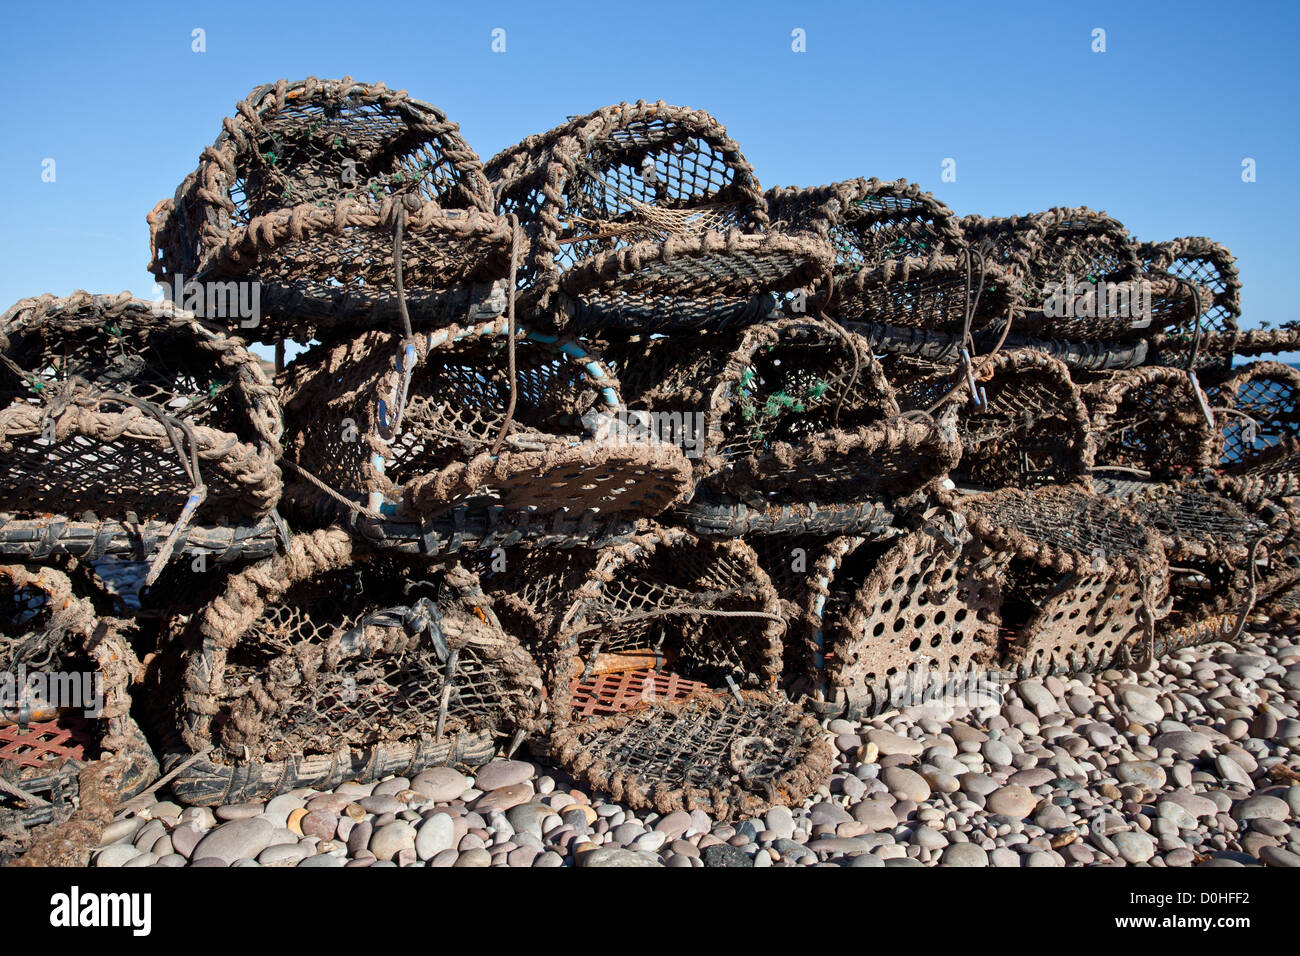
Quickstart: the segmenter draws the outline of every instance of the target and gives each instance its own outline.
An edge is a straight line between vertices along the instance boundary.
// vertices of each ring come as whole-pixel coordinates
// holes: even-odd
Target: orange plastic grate
[[[37,768],[42,769],[57,766],[69,759],[81,761],[98,749],[89,722],[79,715],[61,715],[50,721],[30,723],[25,731],[16,724],[0,727],[0,765]]]
[[[698,691],[712,690],[708,684],[683,678],[676,674],[650,669],[642,669],[594,676],[584,681],[575,681],[570,685],[574,719],[609,715],[628,711],[648,703],[680,699]]]

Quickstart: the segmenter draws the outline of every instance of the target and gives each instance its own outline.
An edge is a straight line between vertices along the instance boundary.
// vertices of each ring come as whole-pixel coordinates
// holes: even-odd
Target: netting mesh
[[[19,301],[0,320],[0,439],[6,477],[0,488],[0,510],[77,515],[90,511],[104,517],[177,518],[201,475],[208,493],[195,514],[200,522],[256,520],[274,508],[282,486],[276,464],[282,421],[276,394],[256,359],[237,341],[205,330],[186,313],[175,313],[127,296],[94,296],[79,292],[63,300],[50,296]]]
[[[159,280],[197,276],[251,278],[268,285],[273,303],[325,306],[333,312],[342,303],[361,315],[393,280],[393,230],[399,218],[404,228],[403,275],[417,316],[425,299],[451,282],[497,278],[507,274],[511,240],[510,227],[492,213],[491,194],[478,157],[440,110],[383,86],[355,83],[350,79],[318,81],[315,77],[296,83],[282,81],[257,88],[226,123],[222,133],[172,199],[159,204],[150,217],[154,255],[151,269]],[[257,335],[311,319],[290,310],[269,315]]]
[[[984,494],[959,496],[955,499],[977,537],[1058,570],[1090,568],[1096,558],[1117,567],[1135,571],[1161,567],[1160,546],[1132,513],[1080,487],[1048,487],[1030,492],[1008,489]]]
[[[502,212],[517,214],[531,242],[531,252],[517,279],[526,300],[545,310],[559,289],[586,306],[575,313],[603,325],[673,325],[677,299],[713,295],[743,299],[755,293],[796,288],[829,269],[831,256],[823,241],[762,233],[769,220],[764,199],[751,167],[717,121],[705,112],[641,101],[602,108],[506,150],[488,162],[486,169]],[[700,318],[688,308],[681,320],[689,326]],[[627,292],[647,294],[650,299],[626,299]]]
[[[686,699],[583,722],[555,733],[549,747],[578,779],[637,810],[653,809],[659,812],[701,809],[718,819],[755,815],[774,805],[796,805],[828,778],[833,757],[816,721],[789,705],[753,691],[734,695],[703,693]]]
[[[673,417],[695,427],[699,442],[692,457],[697,478],[713,490],[757,507],[797,503],[839,504],[906,493],[950,467],[960,452],[954,437],[928,422],[901,420],[893,393],[874,357],[857,336],[820,319],[782,319],[756,325],[742,333],[721,334],[700,340],[630,339],[604,344],[601,353],[618,374],[630,411]]]
[[[901,328],[922,329],[948,335],[960,335],[967,326],[968,312],[970,330],[974,334],[1002,327],[1014,302],[1015,292],[1007,272],[997,265],[974,266],[969,273],[964,257],[939,256],[929,259],[890,259],[880,265],[859,270],[846,277],[836,286],[829,308],[835,315],[849,321],[864,320]]]

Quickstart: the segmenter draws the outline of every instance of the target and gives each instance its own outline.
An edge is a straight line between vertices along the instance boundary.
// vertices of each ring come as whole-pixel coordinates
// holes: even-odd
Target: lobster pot
[[[170,533],[187,536],[193,528],[255,526],[273,513],[282,488],[277,459],[283,422],[277,394],[255,357],[237,340],[205,329],[192,315],[125,296],[94,296],[80,292],[68,298],[44,297],[19,301],[0,320],[0,458],[0,524],[63,515],[68,520],[39,523],[48,551],[78,551],[77,545],[60,540],[91,537],[100,553],[117,546],[101,521],[130,522],[141,543],[152,521],[181,522]],[[28,553],[20,528],[7,529],[0,542],[13,541],[19,553]]]
[[[1157,649],[1161,654],[1194,644],[1235,638],[1243,613],[1264,604],[1298,577],[1295,541],[1296,513],[1263,499],[1254,498],[1239,484],[1226,478],[1207,481],[1160,484],[1141,482],[1111,482],[1099,488],[1136,513],[1143,523],[1159,535],[1170,563],[1172,608],[1157,628]]]
[[[1142,336],[1155,321],[1148,322],[1144,310],[1135,308],[1134,297],[1145,298],[1139,285],[1142,273],[1136,250],[1122,224],[1107,215],[1086,208],[1059,208],[1022,217],[992,218],[969,216],[961,220],[962,231],[972,249],[988,250],[988,259],[1011,273],[1024,314],[1016,318],[1017,331],[1041,337],[1080,340],[1122,341]],[[1173,280],[1152,291],[1152,309],[1157,296],[1177,296]],[[1110,288],[1115,290],[1115,309],[1111,305]]]
[[[718,820],[755,816],[776,805],[797,806],[829,780],[835,757],[817,720],[794,704],[774,696],[753,691],[739,691],[733,694],[702,692],[683,698],[577,723],[553,733],[549,747],[554,759],[583,783],[638,811],[702,810]]]
[[[738,332],[691,338],[655,338],[608,343],[602,353],[620,376],[630,415],[642,414],[660,436],[680,430],[700,486],[687,509],[701,522],[713,519],[716,507],[741,503],[772,518],[757,525],[784,523],[784,506],[816,506],[844,509],[872,499],[886,501],[908,495],[951,468],[961,452],[955,435],[926,420],[900,419],[894,395],[875,359],[856,336],[828,322],[812,319],[781,319]]]
[[[778,224],[794,232],[825,236],[835,253],[831,287],[822,289],[823,309],[843,321],[866,323],[892,345],[900,330],[923,329],[947,335],[961,335],[971,317],[970,329],[976,332],[1005,321],[1012,294],[1010,276],[994,264],[970,269],[964,237],[951,209],[906,180],[887,182],[859,179],[809,189],[775,189],[768,192],[769,211]]]
[[[574,328],[619,328],[647,333],[751,322],[774,307],[773,294],[798,288],[829,271],[833,256],[824,241],[812,235],[794,236],[768,230],[767,204],[751,167],[720,124],[705,112],[655,102],[608,106],[511,147],[489,161],[486,168],[501,213],[517,216],[531,247],[517,277],[524,303]]]
[[[528,652],[501,628],[474,575],[457,566],[436,569],[379,558],[354,560],[348,535],[333,529],[295,537],[288,551],[231,578],[226,592],[190,622],[179,642],[163,653],[180,676],[179,687],[164,666],[156,679],[174,710],[168,765],[186,764],[171,786],[184,803],[209,805],[262,799],[300,787],[330,788],[346,780],[376,781],[389,774],[411,775],[434,765],[476,766],[492,758],[499,740],[531,726],[541,717],[541,675]],[[208,746],[212,752],[189,763]]]
[[[954,255],[966,246],[957,217],[947,205],[905,180],[882,181],[874,177],[853,179],[824,186],[805,188],[772,188],[766,194],[769,214],[777,224],[792,232],[811,232],[825,235],[834,249],[836,260],[834,275],[837,284],[864,269],[869,269],[891,259],[927,259],[935,255]]]
[[[1283,449],[1300,439],[1300,371],[1279,362],[1257,361],[1238,368],[1220,381],[1207,387],[1207,395],[1217,414],[1223,444],[1218,466],[1233,474],[1245,474],[1262,465],[1266,468],[1286,455]]]
[[[1123,371],[1100,377],[1083,388],[1083,396],[1091,414],[1093,435],[1096,445],[1095,461],[1098,472],[1113,469],[1121,471],[1136,470],[1158,478],[1210,467],[1216,458],[1217,435],[1205,395],[1189,373],[1161,366]]]
[[[785,625],[777,595],[751,548],[740,541],[705,541],[677,529],[655,528],[623,545],[593,553],[564,552],[562,560],[533,551],[508,561],[509,575],[492,586],[503,620],[530,639],[552,666],[552,733],[533,744],[540,754],[589,786],[639,810],[703,809],[718,818],[759,813],[775,804],[796,805],[828,780],[833,756],[814,718],[776,693]]]
[[[515,345],[516,399],[512,413],[508,325],[504,318],[474,327],[451,326],[405,341],[384,332],[368,332],[289,367],[282,382],[291,424],[286,448],[297,464],[377,517],[422,521],[461,506],[472,513],[490,509],[536,517],[561,513],[575,520],[590,511],[603,518],[635,518],[658,513],[688,492],[690,466],[678,447],[623,432],[596,432],[596,422],[617,422],[622,408],[616,382],[602,365],[577,344],[519,330]],[[294,509],[333,509],[337,498],[310,484],[293,491]],[[510,420],[499,449],[493,448]]]
[[[22,853],[52,825],[66,824],[80,800],[82,774],[99,763],[112,764],[112,791],[105,795],[114,802],[139,792],[157,776],[158,765],[130,713],[129,686],[137,677],[140,666],[129,641],[130,627],[125,621],[98,617],[89,599],[76,592],[68,576],[52,567],[0,564],[0,863]],[[64,834],[71,842],[66,849],[84,866],[99,836],[77,828]]]
[[[493,200],[478,157],[441,110],[384,86],[313,78],[298,82],[279,81],[256,88],[223,123],[223,131],[171,199],[160,202],[150,215],[153,276],[179,298],[194,295],[184,287],[191,279],[201,281],[204,302],[215,284],[237,282],[257,290],[260,315],[241,317],[241,333],[271,342],[294,336],[303,342],[334,327],[396,323],[403,297],[413,320],[441,320],[485,307],[484,296],[466,296],[465,283],[488,283],[508,275],[512,244],[511,226],[493,214]],[[404,296],[395,286],[400,226]]]
[[[1234,258],[1227,248],[1205,237],[1186,237],[1160,243],[1142,243],[1137,250],[1146,274],[1156,280],[1175,276],[1196,287],[1199,297],[1199,308],[1181,321],[1171,324],[1159,338],[1153,364],[1187,367],[1198,325],[1201,331],[1196,368],[1226,369],[1230,367],[1241,314],[1240,297],[1241,285]]]
[[[823,717],[845,715],[855,720],[893,706],[904,706],[960,689],[997,660],[999,584],[987,566],[971,560],[964,548],[967,538],[955,517],[941,512],[930,515],[923,529],[901,531],[890,537],[843,536],[829,539],[806,536],[769,537],[763,540],[763,563],[778,584],[790,623],[786,643],[786,670],[793,679],[790,692]]]
[[[1158,537],[1146,528],[1134,513],[1105,498],[1076,487],[1062,486],[1026,491],[1010,489],[975,495],[950,496],[950,505],[965,517],[975,550],[995,568],[1001,585],[1001,635],[1004,645],[999,653],[1005,668],[1022,676],[1068,673],[1129,661],[1140,654],[1151,654],[1156,622],[1167,610],[1170,568]]]
[[[927,408],[959,384],[956,425],[963,444],[961,460],[950,474],[954,481],[985,488],[1019,487],[1024,488],[1074,481],[1088,474],[1095,453],[1088,410],[1065,364],[1033,349],[996,352],[975,374],[982,401],[975,405],[962,371],[896,356],[885,363],[886,373],[904,411]]]
[[[751,548],[740,541],[707,541],[677,529],[654,527],[622,544],[595,551],[542,552],[530,549],[507,557],[505,573],[483,577],[504,625],[523,639],[550,671],[550,711],[557,726],[589,717],[615,713],[648,700],[680,697],[694,690],[736,687],[773,688],[780,672],[784,623],[775,591]]]

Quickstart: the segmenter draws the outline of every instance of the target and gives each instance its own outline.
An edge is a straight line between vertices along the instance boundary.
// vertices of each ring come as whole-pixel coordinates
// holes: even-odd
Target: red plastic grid
[[[42,769],[59,765],[68,759],[82,761],[97,748],[89,722],[79,715],[67,714],[48,721],[30,723],[24,732],[17,724],[0,727],[0,763]]]
[[[676,674],[650,669],[641,669],[595,676],[583,681],[574,681],[570,686],[574,719],[609,715],[628,711],[649,703],[680,699],[698,691],[711,690],[708,684],[683,678]]]

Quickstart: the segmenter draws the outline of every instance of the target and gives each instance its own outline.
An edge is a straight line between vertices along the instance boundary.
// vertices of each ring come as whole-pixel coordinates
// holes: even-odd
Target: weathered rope
[[[355,515],[359,515],[374,520],[383,520],[383,515],[371,509],[362,506],[343,495],[300,465],[285,458],[282,463],[332,499],[347,508]]]
[[[516,363],[516,351],[517,329],[515,306],[515,299],[521,232],[517,215],[510,213],[509,218],[512,234],[507,310],[508,330],[507,344],[510,382],[510,395],[506,413],[497,437],[489,453],[492,457],[497,454],[513,421],[517,404],[518,382]]]

